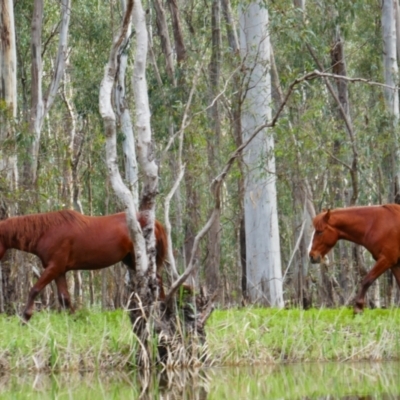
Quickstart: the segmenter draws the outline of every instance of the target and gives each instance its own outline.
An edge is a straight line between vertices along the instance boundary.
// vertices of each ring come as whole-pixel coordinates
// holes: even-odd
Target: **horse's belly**
[[[72,253],[67,268],[70,269],[83,269],[88,270],[105,268],[120,262],[131,250],[131,246],[127,245],[111,243],[107,244],[99,244],[96,246],[80,246],[78,244]]]

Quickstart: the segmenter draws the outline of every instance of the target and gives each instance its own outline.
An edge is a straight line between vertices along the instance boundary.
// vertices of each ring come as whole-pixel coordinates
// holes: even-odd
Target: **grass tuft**
[[[397,328],[400,322],[400,309],[380,310],[366,310],[363,315],[354,317],[352,310],[347,308],[335,309],[314,309],[305,311],[297,309],[283,310],[260,308],[247,308],[222,311],[216,310],[211,316],[208,327],[208,341],[211,354],[218,357],[218,363],[224,365],[250,365],[254,364],[286,362],[345,361],[367,361],[400,360],[400,343]]]
[[[330,361],[367,361],[400,360],[400,309],[378,310],[365,310],[363,315],[354,317],[351,309],[314,309],[306,311],[297,309],[284,310],[249,307],[240,309],[215,310],[207,323],[207,341],[203,350],[176,346],[169,356],[164,368],[173,369],[177,366],[200,366],[205,362],[214,366],[274,364],[279,363]],[[136,356],[139,344],[132,330],[128,315],[121,310],[105,312],[94,310],[82,310],[71,316],[66,313],[38,312],[25,327],[17,317],[0,316],[0,372],[13,371],[65,371],[128,370],[136,365]],[[204,354],[202,361],[195,354]],[[153,345],[155,352],[158,345],[156,340]]]

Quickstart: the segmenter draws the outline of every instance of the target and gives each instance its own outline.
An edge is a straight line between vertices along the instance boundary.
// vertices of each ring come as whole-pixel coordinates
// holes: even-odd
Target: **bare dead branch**
[[[185,271],[172,285],[166,296],[166,302],[170,301],[173,295],[194,270],[197,266],[194,262],[194,256],[201,240],[206,234],[210,228],[216,216],[216,212],[220,207],[220,193],[221,187],[234,162],[254,138],[265,128],[271,128],[275,126],[291,95],[296,86],[306,81],[324,77],[338,79],[344,79],[353,82],[359,82],[381,87],[387,87],[387,85],[361,78],[349,78],[344,76],[326,73],[315,70],[304,75],[294,80],[289,86],[283,99],[271,121],[267,121],[256,128],[246,141],[241,144],[230,156],[220,174],[215,178],[211,184],[211,189],[213,193],[215,202],[215,207],[210,217],[204,226],[195,238],[188,267]],[[351,171],[352,167],[337,159],[338,161]]]

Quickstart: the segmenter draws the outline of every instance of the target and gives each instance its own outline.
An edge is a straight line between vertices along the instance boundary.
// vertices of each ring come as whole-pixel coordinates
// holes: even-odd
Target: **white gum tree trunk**
[[[270,306],[283,307],[282,279],[279,232],[277,212],[276,183],[274,149],[274,142],[272,133],[264,128],[252,141],[244,151],[244,162],[246,171],[244,200],[246,247],[247,292],[250,300]],[[242,115],[242,128],[243,142],[247,139],[258,126],[271,119],[271,108],[270,45],[268,33],[268,12],[261,0],[240,8],[240,40],[241,54],[245,64],[248,75],[248,83]]]
[[[52,105],[57,94],[61,80],[64,74],[66,55],[67,51],[69,23],[70,18],[71,0],[61,0],[61,20],[58,50],[52,79],[45,98],[43,98],[42,91],[42,85],[43,65],[41,56],[42,50],[42,35],[41,35],[43,15],[43,0],[35,0],[34,4],[31,31],[32,69],[31,67],[32,78],[30,128],[30,132],[33,138],[28,154],[29,158],[25,164],[24,169],[24,178],[25,184],[31,185],[37,180],[37,174],[38,158],[42,126],[45,117]]]
[[[135,0],[133,8],[132,20],[136,31],[136,48],[132,82],[136,108],[136,117],[137,153],[139,163],[143,177],[143,182],[140,200],[140,210],[146,212],[146,225],[142,227],[146,240],[147,253],[149,257],[150,267],[150,274],[154,279],[156,274],[155,257],[156,253],[155,244],[154,226],[155,218],[155,200],[158,188],[158,170],[153,149],[150,119],[150,112],[146,74],[146,68],[148,45],[148,34],[146,25],[145,14],[140,0]]]
[[[3,145],[4,141],[9,140],[11,144],[15,136],[13,127],[17,114],[17,65],[15,31],[13,1],[11,0],[0,0],[0,30],[1,34],[0,43],[0,102],[4,102],[7,110],[0,112],[0,173],[6,180],[8,188],[11,193],[18,187],[18,178],[17,159],[15,150]],[[3,313],[9,305],[10,301],[4,295],[7,291],[7,282],[11,282],[11,270],[9,266],[4,267],[7,255],[0,264],[0,312]],[[0,212],[2,220],[9,212],[0,192]],[[16,211],[11,209],[11,215]]]
[[[106,65],[103,79],[101,83],[99,97],[99,105],[100,113],[103,119],[106,139],[106,155],[108,171],[111,183],[114,191],[126,209],[128,225],[132,239],[135,244],[135,257],[137,270],[143,274],[147,271],[148,265],[148,260],[146,256],[146,248],[144,239],[136,217],[136,209],[132,193],[124,183],[120,174],[118,166],[116,130],[116,116],[111,102],[114,84],[118,68],[118,64],[117,59],[123,43],[126,39],[130,28],[133,5],[133,0],[128,1],[122,28],[114,40],[107,65]]]
[[[16,117],[17,113],[17,64],[14,17],[13,0],[0,0],[0,30],[1,34],[0,45],[0,100],[4,101],[8,110],[8,114],[5,119],[0,119],[0,140],[3,141],[14,137],[13,126],[13,121]],[[18,173],[16,152],[2,147],[0,153],[0,173],[6,177],[10,190],[15,189],[18,185]]]
[[[399,93],[397,88],[395,88],[398,84],[398,76],[399,72],[398,68],[397,51],[396,14],[397,5],[396,0],[382,0],[382,24],[384,64],[384,75],[385,83],[388,87],[384,88],[386,108],[393,119],[393,129],[396,140],[394,141],[395,145],[392,151],[392,166],[393,184],[390,191],[392,198],[390,201],[400,202],[400,166],[399,162],[400,156],[399,133],[398,127],[399,117]]]
[[[395,11],[395,4],[393,0],[382,0],[382,30],[384,46],[384,74],[385,84],[392,87],[395,87],[398,79],[398,66],[396,50],[396,34]],[[399,116],[399,107],[398,90],[385,87],[385,97],[387,110],[398,120]]]
[[[139,205],[138,170],[135,147],[133,126],[126,98],[125,81],[126,70],[128,63],[128,52],[124,49],[120,56],[120,63],[118,73],[118,90],[114,90],[115,96],[115,102],[116,112],[119,119],[121,130],[124,135],[123,146],[125,170],[125,180],[132,193],[136,209]],[[130,26],[127,33],[127,38],[124,40],[123,47],[128,47],[128,43],[131,32]],[[121,8],[125,13],[126,7],[126,0],[121,0]]]
[[[384,76],[385,84],[389,86],[384,89],[386,109],[393,119],[393,134],[396,136],[394,141],[395,145],[391,151],[393,183],[389,191],[390,195],[389,201],[393,202],[400,203],[400,159],[399,130],[398,126],[399,118],[399,91],[393,87],[398,86],[399,78],[398,60],[397,58],[400,45],[398,42],[399,33],[400,29],[399,24],[399,11],[398,0],[382,0],[382,25],[384,65]],[[392,297],[389,301],[393,304],[395,291],[392,289]],[[379,296],[375,295],[375,302]]]

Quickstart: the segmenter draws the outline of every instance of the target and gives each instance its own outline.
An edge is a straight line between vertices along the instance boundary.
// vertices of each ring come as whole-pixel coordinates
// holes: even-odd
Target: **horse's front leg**
[[[374,266],[364,278],[361,284],[361,289],[355,300],[354,312],[355,314],[362,313],[364,308],[365,302],[365,296],[368,289],[379,276],[393,265],[393,262],[388,261],[385,257],[378,259]]]
[[[49,264],[35,284],[31,289],[29,293],[27,303],[22,315],[23,320],[26,322],[30,319],[33,313],[34,307],[34,302],[37,296],[43,289],[49,283],[54,279],[57,278],[60,273],[56,264]]]
[[[56,277],[55,280],[57,288],[58,294],[58,298],[60,305],[64,308],[68,308],[70,311],[70,313],[74,313],[74,309],[72,305],[67,283],[65,273],[63,273]]]

